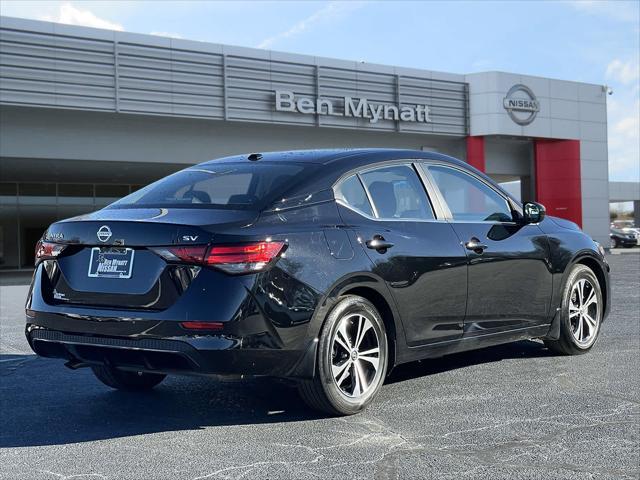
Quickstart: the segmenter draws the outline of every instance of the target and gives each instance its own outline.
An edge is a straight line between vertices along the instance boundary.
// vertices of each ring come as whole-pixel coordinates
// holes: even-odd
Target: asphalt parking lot
[[[640,253],[608,256],[613,270],[613,310],[592,353],[577,357],[554,356],[538,341],[527,341],[403,366],[395,370],[375,403],[365,413],[347,418],[326,418],[306,410],[292,388],[267,378],[241,381],[172,377],[151,393],[135,394],[112,391],[98,382],[87,369],[72,371],[63,367],[63,361],[35,358],[23,337],[23,305],[27,286],[0,286],[0,479],[62,479],[177,478],[181,479],[262,478],[369,478],[384,479],[407,478],[572,478],[639,478],[640,470]]]

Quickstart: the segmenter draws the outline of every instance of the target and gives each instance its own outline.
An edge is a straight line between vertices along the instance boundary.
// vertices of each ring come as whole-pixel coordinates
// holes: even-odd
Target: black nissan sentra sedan
[[[602,248],[571,222],[546,215],[542,204],[520,203],[483,174],[463,162],[441,154],[409,150],[359,149],[279,152],[233,156],[193,166],[158,181],[94,213],[53,223],[37,245],[35,273],[26,306],[26,336],[33,350],[41,356],[65,358],[69,368],[91,367],[97,378],[110,387],[135,390],[151,389],[169,374],[240,374],[285,377],[297,382],[301,396],[310,406],[334,414],[354,414],[369,405],[394,365],[527,338],[541,338],[549,349],[562,354],[583,354],[592,348],[610,307],[609,270]]]

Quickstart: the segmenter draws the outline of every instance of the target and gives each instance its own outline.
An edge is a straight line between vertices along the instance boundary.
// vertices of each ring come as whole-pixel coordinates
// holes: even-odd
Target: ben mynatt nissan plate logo
[[[98,240],[102,242],[106,242],[111,238],[112,234],[112,233],[109,227],[105,225],[104,225],[99,228],[97,232],[97,236]]]
[[[506,110],[513,121],[518,124],[524,126],[532,123],[540,109],[539,103],[535,95],[531,89],[524,85],[520,84],[515,84],[508,92],[506,96],[503,100],[503,105]]]

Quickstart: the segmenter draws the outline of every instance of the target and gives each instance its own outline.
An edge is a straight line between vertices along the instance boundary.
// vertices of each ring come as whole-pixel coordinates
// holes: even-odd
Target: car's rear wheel
[[[619,247],[619,243],[617,239],[613,238],[610,238],[610,248],[617,248]]]
[[[359,296],[348,295],[340,299],[328,315],[321,330],[319,338],[317,371],[314,379],[302,382],[299,386],[300,394],[307,404],[313,408],[332,414],[349,415],[362,411],[371,402],[382,386],[386,375],[388,363],[388,344],[384,323],[378,311],[370,302]]]
[[[564,287],[560,323],[560,336],[558,340],[544,340],[547,347],[557,353],[573,355],[585,353],[591,349],[597,339],[600,329],[604,308],[602,292],[597,278],[591,269],[584,265],[579,264],[574,266]]]
[[[147,390],[151,389],[160,383],[165,379],[166,375],[153,373],[139,372],[134,372],[126,371],[103,365],[91,367],[94,374],[100,381],[106,385],[115,389],[135,391]]]

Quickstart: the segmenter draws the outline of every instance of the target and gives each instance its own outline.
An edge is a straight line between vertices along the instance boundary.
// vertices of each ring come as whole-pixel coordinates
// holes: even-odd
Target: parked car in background
[[[629,234],[634,235],[637,241],[637,244],[640,245],[640,228],[638,228],[631,226],[633,227],[625,227],[621,230],[627,234]]]
[[[303,399],[314,408],[333,414],[356,414],[372,401],[393,367],[406,362],[528,338],[541,338],[552,351],[569,355],[584,354],[593,347],[610,306],[609,268],[602,248],[570,221],[547,216],[542,204],[520,203],[484,174],[457,159],[431,152],[381,149],[342,150],[282,152],[234,156],[190,167],[148,186],[99,211],[52,224],[36,248],[36,268],[26,306],[26,336],[33,350],[41,356],[66,358],[69,368],[90,367],[101,382],[116,389],[145,390],[159,384],[167,374],[243,374],[285,377],[296,382]]]
[[[618,229],[633,228],[635,227],[634,222],[633,220],[627,219],[618,219],[612,221],[610,227]]]
[[[610,233],[610,248],[619,248],[621,247],[628,248],[636,246],[640,241],[640,235],[631,229],[623,229],[611,228]]]

